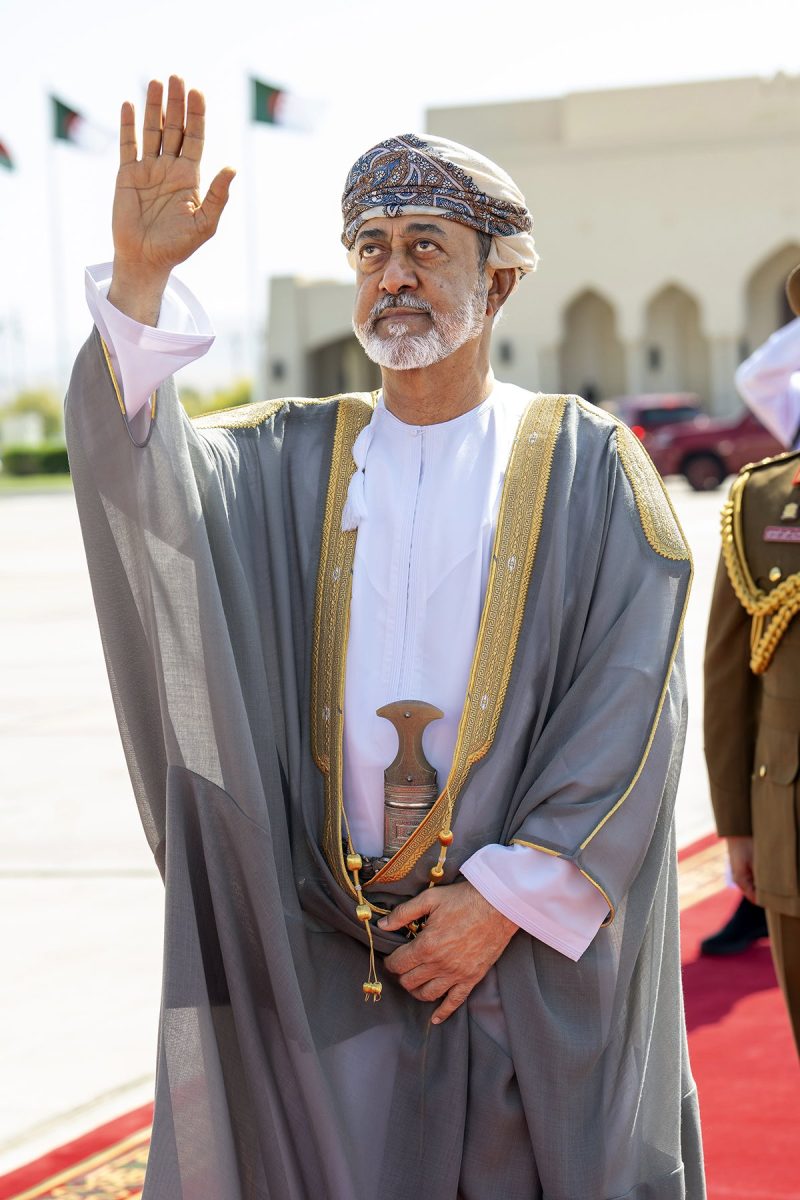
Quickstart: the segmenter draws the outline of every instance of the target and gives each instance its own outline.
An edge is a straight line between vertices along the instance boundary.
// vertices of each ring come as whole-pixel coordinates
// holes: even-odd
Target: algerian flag
[[[9,170],[13,170],[15,166],[10,153],[4,143],[0,140],[0,167]]]
[[[313,102],[300,97],[281,88],[251,77],[252,93],[252,103],[251,120],[256,123],[263,123],[307,131],[311,129],[316,122],[316,107]]]
[[[51,96],[53,121],[53,135],[56,140],[67,141],[84,149],[95,152],[103,152],[108,146],[112,136],[110,132],[93,123],[76,110],[65,104],[54,96]]]

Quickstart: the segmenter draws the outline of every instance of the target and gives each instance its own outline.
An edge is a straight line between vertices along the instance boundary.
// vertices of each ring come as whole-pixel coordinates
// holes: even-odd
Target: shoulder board
[[[283,408],[316,406],[350,400],[360,401],[372,409],[375,403],[375,393],[347,393],[323,398],[288,397],[267,401],[256,402],[204,414],[191,419],[195,428],[206,429],[224,428],[229,429],[258,427],[270,419]]]
[[[740,474],[749,474],[755,471],[770,467],[776,465],[781,465],[787,461],[800,459],[800,448],[799,448],[747,464],[741,468]]]
[[[615,429],[619,460],[632,489],[643,532],[652,549],[663,558],[675,561],[691,561],[691,553],[661,477],[641,441],[626,424],[614,415],[598,408],[579,397],[574,398],[584,411],[607,418],[608,424]]]

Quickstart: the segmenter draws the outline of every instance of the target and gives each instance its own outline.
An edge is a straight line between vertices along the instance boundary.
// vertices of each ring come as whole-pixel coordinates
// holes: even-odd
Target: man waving
[[[171,78],[164,116],[160,84],[150,84],[139,160],[130,106],[123,107],[113,267],[90,268],[87,286],[96,329],[79,355],[68,396],[68,437],[83,530],[120,728],[142,819],[166,884],[165,968],[155,1120],[145,1196],[150,1200],[348,1200],[462,1197],[466,1200],[701,1200],[704,1194],[696,1099],[686,1059],[680,996],[672,813],[686,720],[680,637],[691,572],[689,553],[657,476],[630,431],[578,398],[533,394],[494,380],[489,355],[494,317],[536,262],[528,206],[508,174],[480,154],[441,138],[408,134],[378,142],[351,167],[343,197],[343,241],[356,274],[354,331],[383,376],[378,394],[268,401],[190,422],[180,407],[171,375],[211,343],[209,318],[170,272],[215,231],[233,173],[221,170],[200,203],[203,99]]]

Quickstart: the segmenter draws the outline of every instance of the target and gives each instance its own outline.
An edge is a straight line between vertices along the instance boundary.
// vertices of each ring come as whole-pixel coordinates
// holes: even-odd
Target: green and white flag
[[[284,105],[283,101],[287,94],[285,90],[278,88],[252,77],[252,118],[255,123],[282,124],[281,118]]]
[[[310,131],[317,122],[316,105],[312,102],[286,90],[251,76],[251,118],[254,123],[263,123],[303,131]]]
[[[4,168],[8,170],[14,170],[15,166],[14,162],[9,151],[4,143],[0,140],[0,168]]]
[[[103,151],[109,146],[112,136],[111,132],[90,121],[82,114],[55,97],[51,96],[53,127],[53,136],[55,140],[68,142],[86,150],[98,153]]]

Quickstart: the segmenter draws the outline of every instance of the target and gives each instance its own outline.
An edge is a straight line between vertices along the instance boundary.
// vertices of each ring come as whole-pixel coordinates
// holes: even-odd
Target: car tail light
[[[641,440],[643,441],[645,437],[646,431],[643,425],[635,424],[631,428],[633,433]]]

